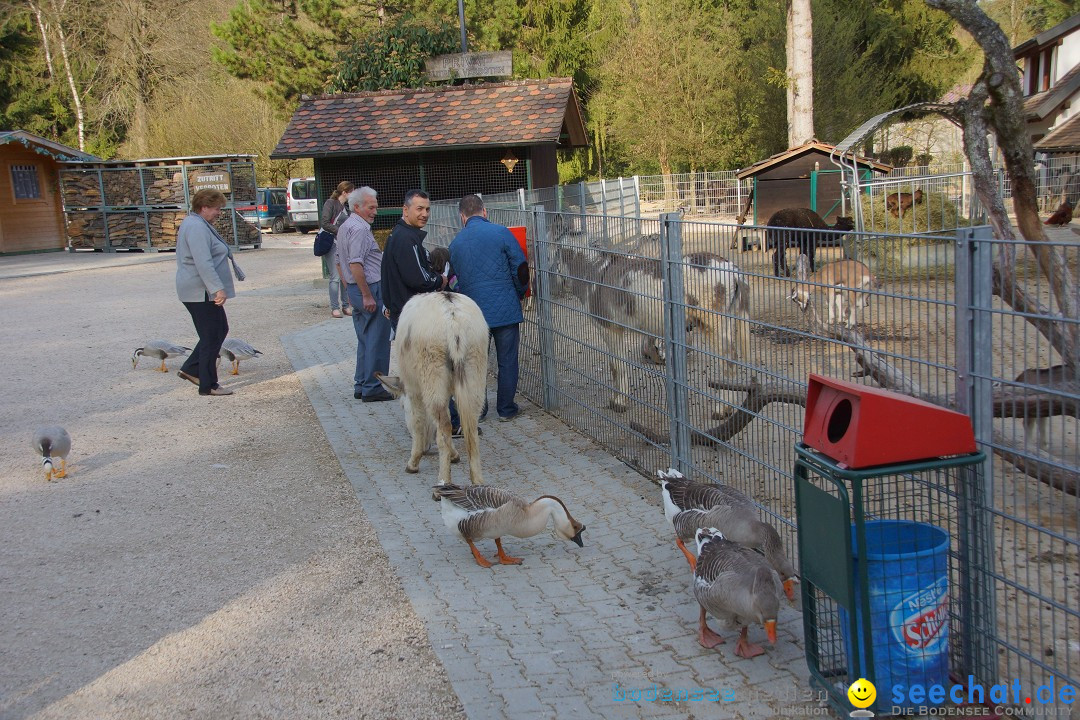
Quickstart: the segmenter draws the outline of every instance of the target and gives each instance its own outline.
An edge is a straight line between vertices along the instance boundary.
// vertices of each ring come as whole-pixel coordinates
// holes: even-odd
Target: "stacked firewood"
[[[69,246],[73,248],[107,248],[104,216],[108,218],[108,246],[117,249],[166,249],[175,247],[177,230],[190,201],[185,196],[185,171],[187,175],[189,194],[193,194],[197,176],[218,173],[230,176],[231,192],[225,195],[238,203],[252,202],[255,196],[254,167],[221,163],[206,165],[139,167],[135,168],[69,169],[61,171],[61,182],[66,213]],[[226,241],[235,244],[259,244],[262,238],[258,230],[237,215],[238,238],[233,238],[233,222],[229,213],[223,213],[218,222],[218,231]]]

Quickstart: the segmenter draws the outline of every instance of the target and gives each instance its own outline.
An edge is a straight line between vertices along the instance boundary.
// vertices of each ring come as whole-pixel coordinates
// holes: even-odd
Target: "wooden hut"
[[[493,194],[558,185],[557,149],[588,145],[581,109],[570,78],[558,78],[481,84],[377,91],[303,98],[272,155],[272,159],[313,158],[320,205],[341,180],[373,187],[379,194],[380,212],[375,227],[389,227],[399,217],[405,191],[416,188],[426,190],[434,200],[458,198],[471,193]]]
[[[0,131],[0,234],[0,254],[42,252],[63,250],[67,245],[64,227],[63,205],[59,181],[59,170],[63,163],[71,161],[100,161],[100,159],[73,148],[21,130]]]
[[[753,225],[764,225],[774,212],[785,208],[810,208],[832,225],[841,213],[841,171],[829,158],[834,146],[813,141],[772,156],[744,169],[737,174],[738,180],[752,179]],[[856,161],[868,179],[872,173],[887,174],[892,167],[871,159],[859,157]]]

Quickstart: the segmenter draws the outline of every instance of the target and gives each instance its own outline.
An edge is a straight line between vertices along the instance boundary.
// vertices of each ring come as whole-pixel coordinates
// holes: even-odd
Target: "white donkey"
[[[412,450],[405,470],[411,473],[418,472],[421,457],[435,435],[439,449],[439,483],[450,483],[450,463],[459,461],[459,456],[453,444],[448,404],[452,395],[455,399],[469,459],[469,477],[472,484],[483,484],[478,446],[478,420],[484,401],[488,363],[488,327],[480,308],[465,295],[445,292],[433,292],[413,296],[405,305],[399,319],[395,341],[398,345],[399,377],[377,375],[382,385],[397,398],[402,396],[412,440]]]
[[[593,320],[600,325],[605,343],[613,356],[609,362],[615,388],[610,405],[617,412],[625,411],[630,386],[620,357],[626,331],[631,328],[657,337],[664,334],[663,284],[660,260],[636,257],[614,256],[603,268],[590,296],[589,307]],[[693,333],[701,333],[719,343],[718,350],[728,376],[738,365],[737,360],[747,362],[749,355],[749,288],[740,269],[722,256],[710,253],[695,253],[683,257],[683,278],[686,324]]]

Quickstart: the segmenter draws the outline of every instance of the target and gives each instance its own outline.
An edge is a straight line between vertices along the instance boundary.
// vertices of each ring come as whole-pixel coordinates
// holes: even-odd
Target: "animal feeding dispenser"
[[[969,416],[901,394],[853,383],[810,374],[804,422],[804,443],[836,461],[843,467],[855,469],[941,457],[974,453],[977,448]]]

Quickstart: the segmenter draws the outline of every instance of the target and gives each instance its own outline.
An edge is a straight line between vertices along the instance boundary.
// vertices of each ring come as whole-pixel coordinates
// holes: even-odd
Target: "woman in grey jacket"
[[[199,341],[178,373],[180,377],[198,385],[200,395],[231,395],[232,391],[219,386],[217,374],[217,357],[229,329],[224,306],[227,298],[236,297],[229,265],[230,248],[211,225],[219,216],[227,200],[219,190],[204,190],[197,191],[192,199],[191,212],[182,222],[178,231],[176,249],[176,287],[178,296],[189,312],[199,337]]]
[[[341,282],[339,267],[337,259],[337,247],[335,242],[330,251],[322,256],[324,272],[329,278],[329,294],[332,316],[336,318],[343,318],[342,311],[347,315],[352,315],[352,310],[349,304],[346,285]],[[324,204],[321,214],[321,228],[330,232],[336,236],[340,223],[336,221],[340,214],[345,208],[345,197],[355,189],[354,183],[347,181],[342,181]]]

